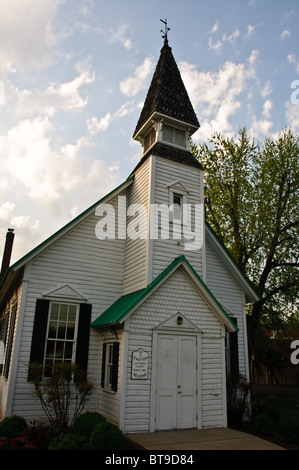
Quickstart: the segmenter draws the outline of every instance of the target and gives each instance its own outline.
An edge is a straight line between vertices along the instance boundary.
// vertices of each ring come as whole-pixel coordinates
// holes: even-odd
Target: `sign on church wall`
[[[132,356],[132,367],[131,378],[137,380],[144,380],[148,379],[148,371],[149,353],[145,351],[141,348],[140,347],[137,351],[133,351]]]

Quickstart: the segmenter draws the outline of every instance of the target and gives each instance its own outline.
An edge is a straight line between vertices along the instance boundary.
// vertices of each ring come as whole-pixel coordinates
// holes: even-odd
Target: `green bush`
[[[22,416],[14,415],[9,417],[5,417],[1,423],[0,424],[0,438],[13,438],[17,437],[26,429],[27,425],[26,421]]]
[[[96,412],[92,412],[86,411],[88,412],[83,413],[75,418],[74,422],[72,427],[74,432],[83,436],[89,439],[91,433],[96,425],[105,422],[106,420],[100,413]]]
[[[264,413],[262,413],[253,420],[253,429],[258,432],[259,432],[268,436],[272,436],[274,434],[275,426],[274,421],[268,416]]]
[[[118,427],[107,421],[100,424],[96,425],[90,436],[90,445],[92,450],[120,450],[122,449],[124,437],[122,431]]]
[[[287,442],[294,443],[299,443],[299,415],[297,414],[285,414],[280,420],[277,425],[277,429],[278,433],[282,435]]]
[[[62,433],[55,437],[50,443],[47,450],[54,450],[59,451],[66,450],[70,451],[77,450],[89,450],[89,444],[87,439],[83,436],[73,433]]]

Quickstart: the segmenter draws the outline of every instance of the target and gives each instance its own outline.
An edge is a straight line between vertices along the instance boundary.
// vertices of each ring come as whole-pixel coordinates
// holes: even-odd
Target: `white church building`
[[[142,147],[140,161],[123,183],[14,264],[9,265],[14,232],[8,231],[2,269],[0,291],[0,340],[3,346],[3,359],[0,365],[0,419],[15,414],[31,419],[44,416],[39,403],[32,395],[33,386],[28,380],[28,364],[32,362],[43,363],[49,368],[62,361],[72,362],[85,369],[94,387],[85,409],[99,412],[127,433],[192,428],[227,427],[226,382],[227,373],[238,372],[249,377],[245,305],[259,299],[254,288],[204,219],[203,167],[190,152],[189,139],[199,126],[166,36],[133,138],[140,142]]]

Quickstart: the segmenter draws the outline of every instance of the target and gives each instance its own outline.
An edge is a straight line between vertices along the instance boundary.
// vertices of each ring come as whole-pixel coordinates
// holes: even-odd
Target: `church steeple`
[[[141,141],[143,148],[143,156],[154,145],[158,143],[172,146],[174,148],[189,151],[189,138],[200,126],[182,79],[171,49],[168,43],[167,32],[167,23],[163,21],[166,26],[164,37],[164,44],[161,50],[159,59],[136,127],[133,135],[133,139]]]

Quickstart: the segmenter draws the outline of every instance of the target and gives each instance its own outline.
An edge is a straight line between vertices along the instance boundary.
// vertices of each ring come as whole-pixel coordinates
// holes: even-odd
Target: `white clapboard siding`
[[[202,362],[200,368],[202,387],[198,392],[201,396],[201,407],[199,411],[204,426],[223,426],[223,392],[222,387],[223,383],[222,356],[223,339],[221,335],[221,326],[219,321],[180,267],[130,316],[130,333],[127,359],[128,363],[127,372],[127,383],[125,413],[125,432],[150,431],[151,376],[152,368],[157,366],[152,363],[152,335],[155,328],[178,312],[183,315],[202,331],[201,336],[202,337],[200,354]],[[131,360],[132,352],[140,347],[149,353],[149,380],[131,380]]]
[[[18,367],[16,379],[16,385],[12,411],[14,413],[21,410],[23,415],[30,418],[40,416],[41,412],[35,399],[31,397],[32,387],[27,381],[27,375],[28,371],[26,365],[29,361],[31,346],[32,331],[35,313],[36,299],[41,298],[44,293],[54,290],[62,285],[68,284],[85,297],[87,302],[92,304],[92,321],[107,309],[122,293],[123,281],[125,240],[100,240],[96,237],[95,230],[99,217],[93,214],[76,226],[63,237],[51,245],[30,262],[30,275],[28,283],[26,302],[24,313],[23,326]],[[89,379],[93,382],[97,382],[99,366],[98,333],[91,329],[88,364]],[[95,388],[86,408],[96,409],[97,393]],[[109,203],[117,207],[117,197]]]
[[[10,299],[6,304],[4,311],[11,310],[12,305],[17,301],[17,309],[16,313],[14,329],[13,333],[11,354],[9,367],[10,375],[11,377],[12,368],[16,363],[15,359],[16,341],[16,333],[19,317],[20,304],[21,298],[22,288],[22,284],[21,282],[12,294]],[[0,377],[0,421],[5,417],[7,401],[12,398],[8,395],[9,389],[10,380],[7,380],[2,374]],[[10,322],[7,331],[7,335],[9,334],[10,326]],[[4,359],[5,357],[5,349],[4,351]]]
[[[206,281],[207,285],[211,291],[226,310],[231,317],[237,318],[238,327],[239,329],[238,337],[239,365],[240,373],[245,374],[247,373],[246,359],[247,357],[245,350],[246,332],[244,324],[246,320],[245,313],[244,296],[242,291],[230,274],[225,266],[215,253],[209,244],[206,242]]]
[[[187,203],[192,205],[193,209],[195,204],[203,204],[202,191],[202,171],[196,168],[171,161],[167,159],[156,157],[155,161],[154,186],[154,204],[165,204],[169,205],[169,187],[177,181],[183,185],[188,191],[187,198]],[[155,279],[175,258],[184,254],[191,263],[194,269],[201,275],[202,273],[202,250],[185,251],[184,240],[164,240],[160,238],[153,241],[152,278]]]
[[[141,236],[145,235],[145,239],[138,238],[134,239],[127,237],[126,241],[125,262],[123,289],[123,294],[127,294],[134,291],[144,288],[147,284],[148,243],[147,224],[146,225],[146,232],[140,232]],[[128,207],[133,204],[142,204],[148,213],[150,197],[151,162],[150,158],[136,171],[134,181],[129,190],[127,201],[127,205]],[[127,224],[135,218],[127,217]]]

